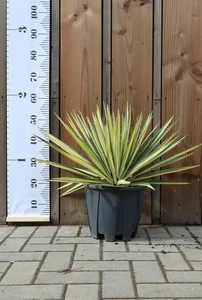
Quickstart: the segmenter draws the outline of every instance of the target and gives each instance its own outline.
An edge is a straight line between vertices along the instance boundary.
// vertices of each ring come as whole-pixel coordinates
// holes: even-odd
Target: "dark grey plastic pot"
[[[131,238],[136,236],[141,216],[143,202],[144,188],[140,187],[115,187],[95,185],[86,185],[86,200],[89,223],[90,228],[92,236],[97,239],[101,238],[105,238],[106,241],[114,241],[115,239],[130,240]]]

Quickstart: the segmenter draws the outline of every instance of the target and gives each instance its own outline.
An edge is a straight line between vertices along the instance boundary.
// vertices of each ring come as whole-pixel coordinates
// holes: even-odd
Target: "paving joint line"
[[[72,267],[73,265],[76,252],[77,248],[77,244],[75,244],[72,252],[68,266],[68,269],[67,269],[70,273],[72,271]]]
[[[158,253],[154,253],[154,255],[156,259],[158,265],[160,269],[164,279],[165,279],[165,283],[169,283],[167,276],[166,271],[164,268],[163,264],[160,259],[158,255]]]
[[[164,228],[171,238],[174,239],[174,238],[168,229],[167,225],[166,227],[165,225]]]
[[[4,242],[5,242],[8,237],[10,237],[11,234],[13,234],[17,227],[14,227],[11,233],[10,233],[4,237],[0,243],[1,246]],[[11,226],[6,226],[9,227]]]
[[[100,240],[99,243],[99,261],[103,261],[103,240]]]
[[[137,286],[136,280],[135,273],[131,259],[130,261],[128,261],[131,278],[133,289],[135,299],[139,299],[139,296]]]
[[[126,252],[130,252],[129,246],[127,241],[123,242],[125,243]]]
[[[7,273],[10,269],[14,263],[15,262],[10,262],[10,264],[9,265],[3,273],[1,277],[0,275],[0,283],[6,275]]]
[[[189,229],[188,227],[185,227],[186,229],[191,235],[199,246],[202,247],[202,243],[198,240],[199,237],[194,235]]]
[[[102,300],[103,296],[102,298],[103,294],[103,271],[99,271],[99,278],[98,293],[98,300]]]
[[[50,242],[47,244],[53,244],[54,241],[56,237],[61,226],[57,226],[57,228],[55,232],[51,238]]]
[[[36,228],[35,229],[26,240],[19,250],[18,252],[22,252],[25,247],[28,243],[35,233],[37,231],[38,227]]]
[[[63,288],[63,290],[61,300],[65,300],[66,294],[68,289],[68,285],[66,283]]]
[[[83,226],[79,226],[79,227],[76,237],[81,237],[81,231]]]
[[[147,229],[148,228],[144,228],[144,231],[145,229],[147,240],[148,238],[149,245],[153,245],[152,244],[151,238]]]
[[[178,250],[178,251],[182,257],[183,258],[190,269],[191,271],[195,271],[192,265],[189,260],[181,249],[180,246],[181,245],[176,245],[176,247]]]
[[[49,252],[47,252],[49,251],[45,252],[41,260],[40,261],[39,265],[36,270],[32,278],[31,283],[32,284],[34,285],[37,278],[40,272],[42,265],[43,265],[46,258]]]

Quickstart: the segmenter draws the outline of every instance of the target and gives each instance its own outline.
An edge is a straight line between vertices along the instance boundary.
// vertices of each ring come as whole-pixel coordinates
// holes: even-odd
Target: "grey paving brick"
[[[16,227],[11,226],[7,227],[9,226],[0,226],[0,239],[3,239],[9,235],[15,228]]]
[[[79,230],[79,226],[61,226],[57,234],[57,237],[76,237]]]
[[[29,244],[49,244],[51,240],[51,237],[47,237],[49,238],[31,238],[28,243]]]
[[[99,244],[78,244],[77,247],[74,260],[99,260],[99,254],[100,256],[99,249]]]
[[[134,293],[131,276],[130,272],[103,272],[103,297],[106,298],[113,298],[111,297],[118,298],[124,298],[124,299],[128,298],[132,298],[135,296]]]
[[[0,261],[14,262],[17,261],[37,261],[41,260],[44,254],[44,252],[25,252],[15,253],[11,253],[7,252],[9,253],[0,253]]]
[[[57,252],[64,251],[72,251],[74,247],[74,245],[72,244],[67,244],[69,245],[64,244],[58,245],[60,244],[52,244],[44,245],[28,244],[30,245],[26,245],[26,247],[22,250],[26,252],[30,252],[39,251],[37,252],[49,251],[53,251]]]
[[[99,240],[98,240],[91,238],[78,237],[70,238],[72,237],[68,238],[64,238],[60,237],[54,240],[54,244],[99,244]]]
[[[147,230],[149,234],[150,237],[157,237],[155,238],[160,237],[169,237],[169,235],[167,231],[166,232],[165,228],[159,227],[155,228],[148,228]]]
[[[4,273],[10,264],[9,262],[0,262],[0,273]]]
[[[169,283],[165,284],[138,284],[137,287],[139,294],[140,298],[145,297],[157,299],[163,297],[167,298],[168,297],[181,298],[185,298],[184,297],[189,299],[195,297],[201,297],[202,293],[202,286],[199,284],[180,284],[178,283],[174,284]]]
[[[137,252],[135,251],[148,252],[159,252],[163,251],[168,252],[178,252],[178,250],[176,246],[174,245],[156,245],[158,246],[154,245],[137,245],[129,244],[129,247],[130,251],[134,251]]]
[[[92,300],[98,300],[98,285],[70,285],[72,286],[68,286],[68,288],[66,294],[65,300],[87,300],[85,299]]]
[[[196,270],[202,271],[202,261],[197,261],[199,262],[191,262],[191,264],[195,271]]]
[[[73,253],[69,252],[49,252],[41,268],[41,271],[57,271],[67,269],[70,261],[71,255]]]
[[[133,264],[135,276],[135,281],[138,283],[144,283],[142,282],[152,283],[165,282],[165,280],[158,264],[156,261],[134,261]]]
[[[202,248],[198,246],[188,245],[190,246],[180,246],[180,248],[183,252],[187,258],[188,260],[193,261],[202,261]]]
[[[158,255],[166,271],[167,270],[190,270],[189,266],[188,265],[180,253],[166,253],[168,254],[159,253]]]
[[[168,279],[169,282],[188,282],[186,283],[195,282],[201,282],[202,284],[202,272],[198,271],[169,271],[167,272],[166,272]]]
[[[89,226],[83,226],[81,230],[80,236],[83,237],[91,237],[91,234]]]
[[[139,238],[147,238],[147,234],[144,228],[143,227],[139,227],[138,230],[136,237]]]
[[[33,237],[52,237],[55,233],[57,229],[57,226],[42,226],[38,228],[34,234]]]
[[[153,245],[159,245],[163,244],[164,246],[164,244],[171,245],[191,245],[193,244],[198,245],[194,239],[192,238],[151,238],[151,241]]]
[[[15,229],[15,231],[9,236],[12,237],[19,237],[17,238],[21,237],[24,238],[22,237],[27,237],[27,238],[33,233],[36,228],[37,227],[29,226],[22,226],[24,227],[19,227]]]
[[[10,238],[10,237],[6,239],[0,246],[0,252],[15,252],[19,251],[22,246],[23,246],[27,239],[25,238]]]
[[[0,284],[3,285],[26,284],[31,284],[32,279],[39,265],[39,262],[15,262],[8,271],[2,280]]]
[[[0,286],[0,300],[54,300],[61,300],[62,295],[63,291],[63,285],[31,285],[27,286]]]
[[[190,231],[193,235],[198,237],[202,237],[202,226],[191,226],[193,227],[188,227]]]
[[[99,283],[99,273],[97,272],[79,272],[80,270],[74,270],[72,271],[67,273],[63,272],[40,272],[36,280],[36,284],[82,284]]]
[[[141,244],[149,245],[150,244],[150,240],[149,242],[148,238],[144,237],[146,238],[139,237],[135,237],[137,238],[132,239],[126,243],[128,243],[128,245],[131,244],[138,244],[136,245]]]
[[[77,269],[81,271],[92,271],[90,270],[98,271],[107,270],[105,271],[112,270],[110,271],[125,270],[129,270],[129,267],[128,262],[124,261],[119,261],[121,262],[115,261],[85,261],[87,262],[79,261],[75,261],[73,265],[72,269]]]
[[[108,242],[104,241],[103,244],[103,251],[114,251],[112,252],[126,251],[126,247],[124,242]]]
[[[176,237],[191,237],[191,235],[187,229],[183,227],[168,227],[169,233],[170,231],[171,236],[175,238]]]
[[[154,254],[150,252],[104,252],[103,255],[103,260],[116,260],[120,261],[125,260],[134,260],[132,261],[142,260],[146,261],[151,260],[156,260]]]

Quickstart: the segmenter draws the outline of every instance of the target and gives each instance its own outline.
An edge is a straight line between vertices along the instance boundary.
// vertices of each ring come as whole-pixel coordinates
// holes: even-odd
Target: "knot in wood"
[[[83,4],[82,6],[82,10],[85,11],[89,10],[88,9],[88,5],[87,4]]]
[[[197,83],[197,85],[200,84],[201,86],[202,82],[202,63],[197,63],[193,65],[192,65],[190,69],[190,74],[196,85]]]
[[[143,6],[146,4],[151,4],[152,2],[152,0],[140,0],[140,5]]]
[[[76,14],[72,16],[71,21],[74,22],[78,19],[78,15]]]
[[[127,11],[130,9],[131,2],[132,1],[128,0],[124,2],[123,4],[123,8],[126,12]]]
[[[125,35],[126,31],[126,29],[122,29],[119,31],[119,35]]]

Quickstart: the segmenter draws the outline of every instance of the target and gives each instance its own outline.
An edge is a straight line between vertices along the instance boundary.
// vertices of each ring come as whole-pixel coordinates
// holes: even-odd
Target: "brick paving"
[[[25,226],[21,227],[7,226],[0,226],[0,300],[113,300],[133,300],[138,299],[147,300],[151,299],[172,300],[202,300],[202,226],[184,227],[140,227],[137,238],[127,242],[118,241],[110,243],[93,239],[87,226]]]

